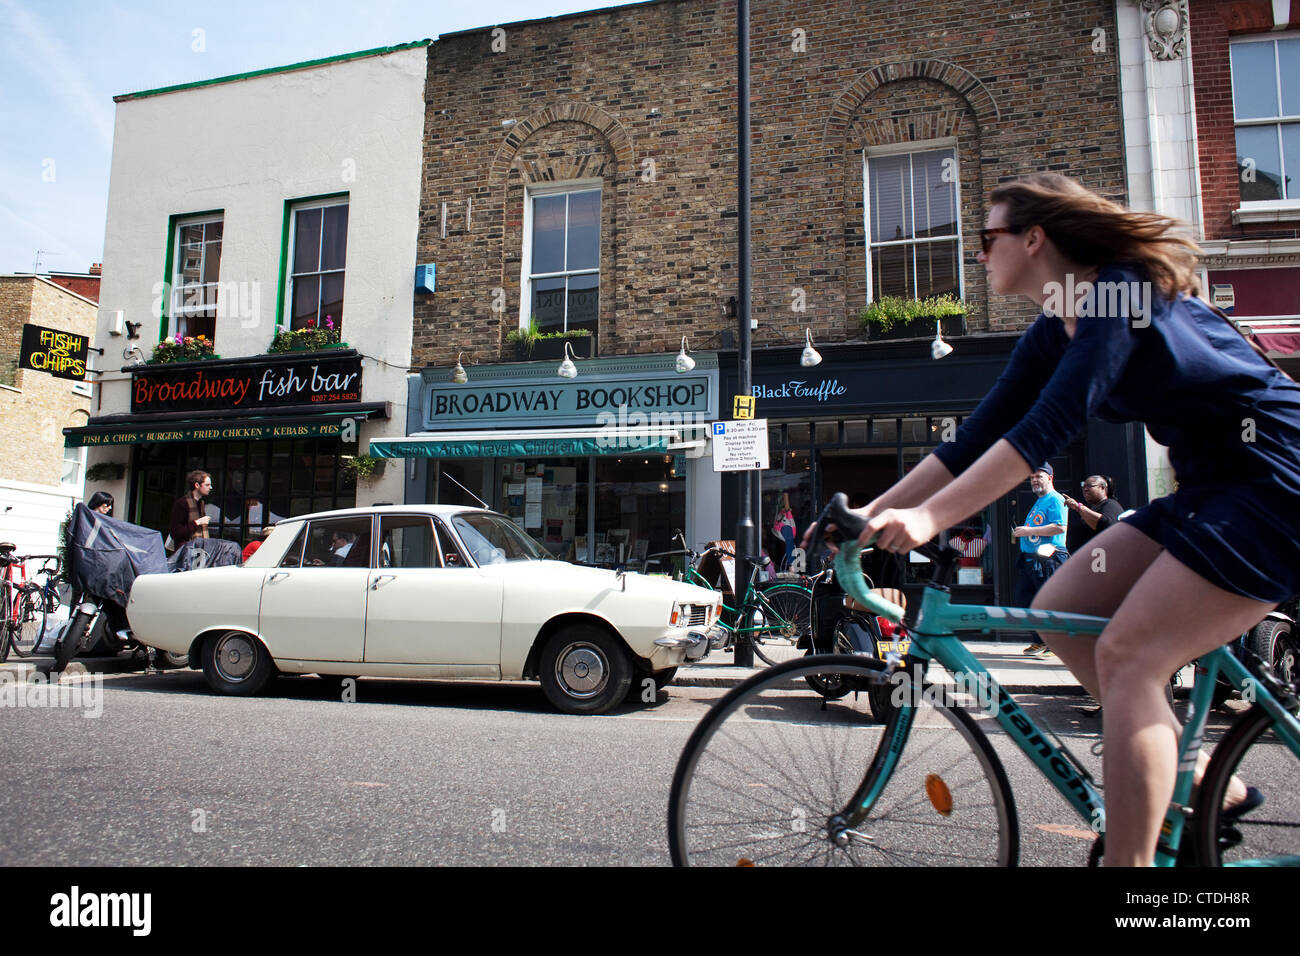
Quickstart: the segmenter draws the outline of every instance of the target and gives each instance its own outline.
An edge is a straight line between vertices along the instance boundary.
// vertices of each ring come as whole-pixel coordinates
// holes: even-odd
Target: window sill
[[[1244,203],[1232,212],[1233,224],[1268,223],[1300,220],[1300,202],[1288,200],[1282,201],[1251,203]]]

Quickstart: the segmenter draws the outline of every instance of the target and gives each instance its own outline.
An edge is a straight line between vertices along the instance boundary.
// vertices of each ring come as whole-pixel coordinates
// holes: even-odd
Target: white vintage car
[[[133,585],[127,612],[136,640],[163,651],[187,655],[217,693],[255,695],[277,671],[339,677],[367,676],[498,680],[539,679],[550,703],[568,713],[602,713],[619,704],[648,677],[662,688],[684,661],[702,658],[709,648],[706,632],[722,611],[718,593],[662,578],[578,566],[554,560],[507,517],[490,511],[442,505],[409,505],[335,511],[283,520],[244,566],[142,576]]]

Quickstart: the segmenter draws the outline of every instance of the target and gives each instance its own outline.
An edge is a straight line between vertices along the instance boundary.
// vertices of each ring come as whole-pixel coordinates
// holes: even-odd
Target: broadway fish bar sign
[[[206,411],[304,405],[316,408],[360,401],[362,373],[360,356],[306,357],[289,362],[256,360],[236,363],[188,363],[182,368],[163,366],[132,372],[132,412]]]
[[[29,324],[23,324],[19,367],[48,373],[56,377],[80,381],[85,379],[87,354],[89,341],[86,335],[65,332]]]

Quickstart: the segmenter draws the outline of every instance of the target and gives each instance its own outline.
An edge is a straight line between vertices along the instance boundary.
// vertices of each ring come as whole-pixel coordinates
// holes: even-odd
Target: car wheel
[[[209,686],[218,693],[241,696],[255,695],[265,686],[275,670],[269,654],[257,639],[243,632],[229,630],[204,642],[202,656],[202,669]]]
[[[557,709],[570,714],[595,714],[604,713],[624,700],[632,680],[633,666],[621,642],[601,629],[588,625],[576,625],[564,629],[551,637],[543,651],[540,663],[540,680],[547,698]]]

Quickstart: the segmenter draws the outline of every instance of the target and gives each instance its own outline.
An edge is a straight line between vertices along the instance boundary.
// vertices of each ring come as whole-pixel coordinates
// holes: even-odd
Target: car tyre
[[[218,693],[239,696],[252,696],[261,691],[276,671],[267,649],[254,637],[241,631],[229,631],[217,635],[204,642],[202,654],[202,669],[209,686]]]
[[[1266,618],[1254,627],[1250,633],[1248,646],[1277,677],[1287,686],[1294,686],[1297,678],[1297,648],[1290,622],[1280,620],[1273,618]]]
[[[553,706],[567,714],[600,714],[612,709],[627,697],[633,674],[633,665],[626,650],[619,640],[600,628],[589,625],[574,625],[560,631],[551,637],[543,650],[540,661],[540,679],[544,693]]]

